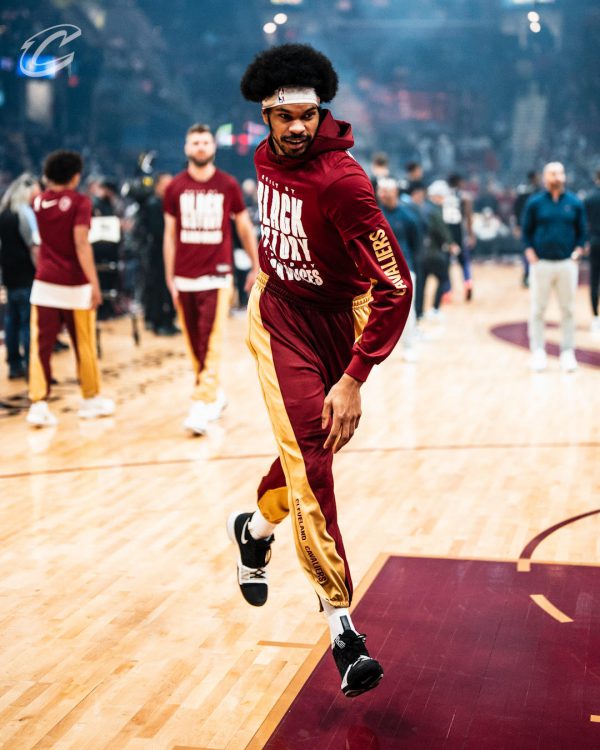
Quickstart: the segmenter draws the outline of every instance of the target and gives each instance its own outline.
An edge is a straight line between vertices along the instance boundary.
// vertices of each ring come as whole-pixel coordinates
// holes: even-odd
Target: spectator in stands
[[[40,192],[39,181],[29,173],[25,173],[8,186],[0,204],[0,267],[2,271],[2,281],[7,291],[7,303],[5,323],[5,339],[10,380],[27,377],[29,361],[30,331],[30,297],[35,271],[40,242],[36,219],[31,204],[33,200]]]
[[[522,234],[522,219],[525,206],[530,197],[539,191],[541,186],[539,173],[534,170],[527,172],[527,183],[518,187],[513,210],[514,216],[516,235],[519,240],[521,240]],[[523,286],[528,288],[529,282],[529,264],[524,253],[523,255],[524,272],[523,279]]]
[[[90,234],[90,242],[92,246],[103,298],[97,312],[98,320],[105,320],[115,316],[118,312],[117,299],[122,286],[122,246],[121,207],[118,200],[118,191],[116,183],[108,177],[96,177],[88,185],[88,191],[92,200],[92,220]]]
[[[470,194],[464,189],[462,176],[456,173],[449,175],[447,183],[449,190],[443,201],[443,218],[452,236],[453,242],[461,249],[457,257],[462,269],[464,281],[464,294],[467,301],[471,300],[473,292],[473,284],[471,268],[471,251],[477,242],[472,228],[473,213],[473,203]]]
[[[399,244],[408,265],[414,286],[416,282],[416,275],[415,256],[419,248],[419,230],[414,216],[399,199],[399,188],[397,182],[391,178],[381,178],[377,185],[377,198],[384,214]],[[401,340],[403,348],[403,359],[407,362],[416,362],[417,357],[415,348],[416,322],[414,296],[410,312]]]
[[[235,303],[231,310],[231,315],[235,317],[245,317],[247,304],[249,295],[245,288],[248,275],[252,268],[252,260],[244,248],[236,229],[235,222],[232,222],[233,256],[233,272],[236,297]],[[241,185],[243,197],[256,234],[257,242],[260,241],[260,222],[258,204],[257,182],[251,178],[246,178]]]
[[[144,316],[147,328],[159,336],[171,336],[181,332],[175,325],[176,314],[171,295],[166,284],[163,251],[164,218],[163,213],[163,198],[167,187],[172,179],[172,175],[168,173],[158,173],[155,178],[153,194],[140,206],[140,228],[145,234],[144,248],[145,252],[144,297]]]
[[[426,202],[427,190],[425,183],[421,182],[411,182],[408,188],[409,192],[403,199],[403,204],[416,223],[418,233],[417,238],[417,246],[414,255],[415,282],[413,287],[416,291],[414,297],[416,321],[422,316],[424,283],[423,274],[423,250],[425,239],[428,233],[428,214],[433,208],[433,204]]]
[[[383,152],[377,152],[372,155],[370,170],[371,180],[375,192],[376,192],[379,179],[391,177],[389,166],[389,159],[387,154]]]
[[[410,161],[405,164],[406,175],[406,179],[409,185],[415,182],[422,182],[424,175],[423,168],[420,162],[414,161]]]
[[[437,281],[437,286],[434,295],[433,306],[426,316],[434,320],[439,320],[441,316],[440,306],[444,290],[449,287],[449,270],[451,254],[458,255],[460,250],[443,218],[443,205],[451,193],[448,183],[442,180],[436,180],[428,187],[429,209],[427,215],[427,233],[423,247],[423,287],[420,292],[419,305],[416,312],[419,319],[423,314],[423,302],[425,285],[428,277],[433,274]]]

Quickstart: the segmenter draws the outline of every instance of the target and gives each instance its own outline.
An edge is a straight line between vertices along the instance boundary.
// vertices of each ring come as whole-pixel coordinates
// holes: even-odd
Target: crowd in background
[[[558,159],[567,165],[576,188],[586,188],[590,170],[600,165],[600,90],[597,76],[581,74],[594,69],[600,34],[600,24],[593,0],[577,0],[545,9],[540,34],[527,33],[527,9],[510,8],[504,0],[466,3],[461,0],[429,0],[417,4],[402,0],[355,0],[351,2],[307,3],[288,9],[289,20],[273,40],[308,42],[332,56],[343,84],[335,104],[336,115],[353,123],[357,140],[355,154],[364,162],[384,142],[395,167],[417,159],[428,174],[489,175],[504,187],[515,184],[530,165]],[[230,124],[234,136],[256,119],[256,111],[239,97],[239,84],[243,63],[269,42],[261,32],[264,16],[260,3],[241,4],[232,0],[206,0],[201,6],[188,0],[174,0],[167,6],[159,2],[89,3],[32,0],[27,6],[8,0],[0,12],[0,191],[23,171],[35,171],[46,153],[58,147],[81,151],[90,172],[109,174],[122,182],[131,174],[138,152],[151,148],[158,152],[158,169],[175,172],[181,167],[179,141],[182,123],[203,120],[217,127]],[[73,44],[74,62],[51,81],[29,81],[18,73],[18,62],[23,42],[34,33],[61,23],[75,24],[83,33]],[[533,92],[543,100],[545,116],[531,152],[525,153],[515,133],[518,102]],[[220,163],[240,180],[252,174],[251,150],[235,142],[221,150]],[[46,87],[47,108],[31,107],[33,85]]]
[[[441,321],[443,305],[455,297],[469,302],[474,295],[471,260],[522,257],[521,221],[527,200],[543,188],[539,172],[530,171],[521,185],[506,187],[493,178],[464,178],[456,172],[443,177],[427,175],[420,162],[409,162],[400,169],[384,152],[376,152],[365,166],[372,179],[375,194],[406,256],[415,284],[414,309],[402,340],[404,360],[415,362],[420,320]],[[157,336],[171,336],[180,333],[172,300],[164,281],[162,196],[173,175],[166,172],[157,172],[119,183],[116,178],[92,174],[83,182],[83,189],[92,199],[94,217],[90,236],[104,299],[97,313],[100,320],[142,311],[146,329]],[[1,310],[9,378],[20,379],[27,375],[29,336],[29,294],[33,280],[39,239],[31,204],[42,188],[37,176],[24,172],[5,189],[0,204],[0,255],[5,297]],[[235,294],[231,315],[243,315],[247,298],[243,285],[251,263],[234,234],[234,270]],[[248,177],[242,184],[246,204],[259,235],[259,220],[255,181]],[[450,268],[454,262],[461,267],[462,289],[452,288]],[[522,284],[528,285],[528,265],[524,262]],[[588,191],[581,191],[582,197],[594,187],[590,179]],[[425,295],[427,283],[431,291]]]

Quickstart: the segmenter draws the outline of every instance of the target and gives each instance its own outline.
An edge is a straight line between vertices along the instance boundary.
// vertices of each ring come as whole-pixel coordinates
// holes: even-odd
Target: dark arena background
[[[6,750],[596,750],[600,747],[600,177],[600,3],[596,0],[290,0],[2,0],[0,17],[0,748]],[[342,694],[327,622],[295,552],[293,516],[276,527],[266,606],[250,607],[242,598],[226,521],[233,510],[255,510],[258,486],[276,455],[280,414],[264,409],[270,393],[246,345],[252,263],[243,229],[234,217],[226,288],[210,287],[214,318],[202,365],[180,296],[175,302],[165,281],[163,245],[166,182],[189,167],[183,150],[189,126],[204,122],[214,134],[217,168],[233,176],[241,206],[230,213],[249,217],[266,271],[264,176],[256,173],[253,154],[270,133],[259,104],[243,99],[239,81],[257,53],[285,43],[309,44],[332,60],[340,86],[327,110],[353,127],[352,156],[365,171],[414,276],[413,310],[400,341],[363,385],[361,426],[333,462],[338,522],[355,587],[351,616],[385,673],[377,688],[351,699]],[[99,281],[98,314],[85,335],[79,318],[61,318],[48,372],[42,368],[43,304],[29,298],[36,284],[87,286],[40,277],[48,242],[41,210],[56,203],[42,165],[57,149],[75,151],[84,159],[78,192],[92,203],[89,242]],[[220,361],[217,397],[202,399],[197,390],[213,356]],[[85,357],[97,360],[103,397],[79,392],[90,379]],[[564,166],[565,184],[551,184],[556,162]],[[79,258],[72,235],[58,250]],[[41,376],[51,391],[35,396]]]

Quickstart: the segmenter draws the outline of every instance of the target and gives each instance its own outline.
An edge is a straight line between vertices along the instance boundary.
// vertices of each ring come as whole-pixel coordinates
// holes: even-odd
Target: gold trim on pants
[[[93,308],[88,310],[78,309],[73,311],[74,326],[76,342],[78,373],[83,398],[88,399],[97,396],[100,392],[100,375],[97,356],[96,333],[96,312]]]
[[[220,384],[219,373],[222,355],[222,349],[223,333],[231,302],[232,292],[232,286],[217,289],[217,300],[213,324],[208,340],[206,353],[202,369],[193,347],[182,308],[178,305],[178,317],[184,336],[189,354],[192,361],[196,377],[195,387],[192,394],[192,400],[202,401],[206,403],[211,403],[216,401]]]
[[[334,540],[327,529],[326,521],[317,498],[310,485],[304,458],[286,409],[272,354],[270,334],[263,325],[260,309],[260,299],[266,284],[265,275],[260,276],[251,293],[248,306],[249,316],[248,345],[256,360],[260,384],[276,440],[281,463],[286,480],[286,488],[275,488],[263,494],[258,503],[261,513],[270,523],[279,523],[291,509],[296,550],[302,567],[319,597],[338,607],[349,607],[350,596],[346,582],[345,563],[338,551]],[[368,317],[368,306],[362,301],[354,311],[355,316]]]

